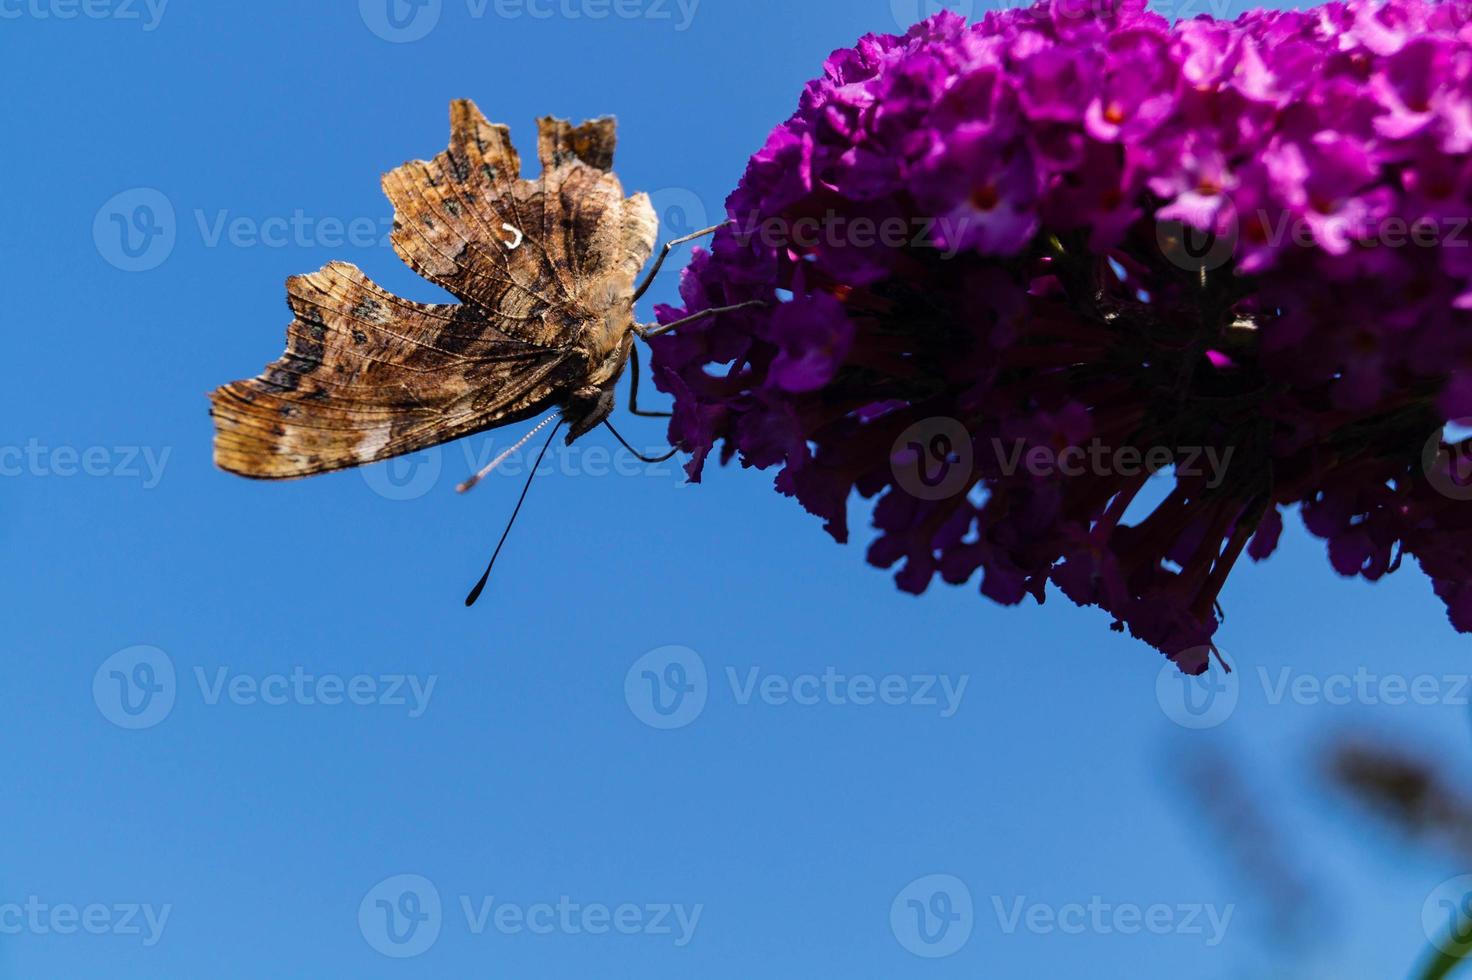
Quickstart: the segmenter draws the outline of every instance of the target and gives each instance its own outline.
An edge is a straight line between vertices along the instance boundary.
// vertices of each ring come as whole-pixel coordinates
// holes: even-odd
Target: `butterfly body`
[[[634,282],[653,250],[658,224],[647,195],[626,196],[611,169],[616,137],[612,118],[577,125],[548,117],[539,121],[540,177],[526,181],[506,127],[489,124],[472,103],[458,100],[451,107],[451,145],[434,160],[410,162],[384,176],[383,185],[396,210],[392,242],[400,257],[425,278],[456,296],[458,304],[424,304],[398,297],[376,285],[357,267],[339,262],[286,283],[294,319],[288,330],[286,352],[258,376],[224,385],[211,394],[216,463],[228,471],[253,478],[286,479],[370,463],[561,409],[571,442],[603,421],[613,409],[614,388],[628,360],[635,335]]]

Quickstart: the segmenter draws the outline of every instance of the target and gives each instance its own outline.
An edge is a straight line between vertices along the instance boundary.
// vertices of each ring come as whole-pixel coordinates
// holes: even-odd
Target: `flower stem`
[[[1442,980],[1452,974],[1460,964],[1472,956],[1472,938],[1463,933],[1454,933],[1434,946],[1423,969],[1419,973],[1413,974],[1413,980]]]

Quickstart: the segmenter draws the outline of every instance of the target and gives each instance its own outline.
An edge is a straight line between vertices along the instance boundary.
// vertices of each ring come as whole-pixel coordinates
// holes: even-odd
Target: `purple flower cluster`
[[[1205,670],[1221,614],[1216,597],[1242,552],[1260,561],[1276,548],[1283,507],[1297,504],[1340,575],[1378,579],[1413,554],[1461,631],[1472,631],[1472,496],[1463,444],[1443,428],[1472,411],[1472,1],[1385,0],[1170,24],[1135,0],[1055,0],[966,22],[943,13],[898,36],[870,36],[832,55],[791,119],[775,129],[726,205],[732,221],[684,273],[681,309],[661,308],[661,321],[757,299],[767,305],[717,316],[654,341],[657,384],[676,398],[670,439],[693,455],[687,471],[698,481],[708,454],[780,470],[775,481],[845,541],[851,491],[876,500],[870,563],[898,569],[900,588],[920,594],[936,576],[959,585],[980,572],[980,592],[1004,604],[1043,598],[1049,581],[1076,603],[1097,605],[1190,673]],[[1184,465],[1188,448],[1225,463],[1219,470]],[[1174,483],[1163,496],[1144,489],[1157,471]]]

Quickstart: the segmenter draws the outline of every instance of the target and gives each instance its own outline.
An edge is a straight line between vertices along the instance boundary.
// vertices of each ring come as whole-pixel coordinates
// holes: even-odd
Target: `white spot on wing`
[[[356,456],[359,462],[364,463],[372,461],[388,444],[391,433],[391,424],[387,422],[365,433],[356,449]]]

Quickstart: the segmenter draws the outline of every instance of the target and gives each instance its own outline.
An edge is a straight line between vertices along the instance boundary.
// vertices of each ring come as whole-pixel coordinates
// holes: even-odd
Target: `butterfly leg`
[[[663,335],[675,329],[708,319],[715,316],[748,308],[769,305],[763,300],[753,300],[729,306],[707,309],[669,324],[659,325],[635,325],[635,332],[646,341]]]
[[[641,369],[637,345],[630,346],[631,370],[631,382],[629,400],[629,409],[630,413],[637,416],[653,418],[672,418],[672,413],[640,410],[637,400],[640,381]]]
[[[647,463],[662,463],[674,457],[679,452],[679,448],[673,448],[666,455],[658,457],[647,456],[632,447],[611,423],[606,418],[603,423],[623,447],[640,460]]]
[[[714,233],[724,226],[733,222],[727,221],[666,243],[653,267],[643,282],[636,290],[633,297],[635,303],[649,290],[669,255],[675,247]]]

